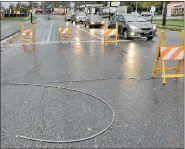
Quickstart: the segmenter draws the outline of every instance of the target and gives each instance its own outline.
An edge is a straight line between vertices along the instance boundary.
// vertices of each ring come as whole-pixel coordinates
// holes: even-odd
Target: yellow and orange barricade
[[[70,43],[70,37],[71,39],[70,34],[70,27],[69,23],[67,23],[65,28],[61,28],[58,24],[59,32],[58,31],[59,38],[59,42],[64,39],[68,39]],[[66,35],[64,38],[63,35]]]
[[[33,29],[33,24],[30,24],[30,29],[26,29],[25,31],[24,26],[24,24],[21,25],[21,30],[22,40],[21,38],[23,44],[25,40],[29,40],[33,42],[34,42],[34,38]]]
[[[109,30],[107,26],[107,29],[105,24],[104,28],[104,47],[106,47],[106,43],[116,43],[116,47],[117,49],[118,37],[118,24],[116,21],[116,28],[114,29],[110,29],[109,27]],[[110,37],[115,37],[115,39],[111,40],[107,38]]]
[[[175,46],[163,46],[164,35],[164,31],[162,29],[160,32],[159,38],[159,42],[156,54],[156,56],[152,73],[152,76],[154,79],[156,71],[161,71],[162,73],[162,81],[163,85],[166,84],[166,78],[180,78],[184,77],[184,70],[183,73],[179,74],[180,70],[184,64],[184,30],[181,31],[181,45]],[[177,67],[166,68],[165,65],[165,61],[170,61],[168,60],[178,61]],[[176,72],[171,74],[166,74],[166,70],[173,70]],[[159,59],[161,63],[161,68],[157,68],[157,66]]]

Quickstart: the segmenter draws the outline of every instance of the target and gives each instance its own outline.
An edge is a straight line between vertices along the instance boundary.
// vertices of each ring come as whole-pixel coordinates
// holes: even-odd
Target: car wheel
[[[84,27],[86,28],[86,23],[84,23]]]
[[[148,38],[147,36],[147,40],[152,40],[153,38],[153,36],[149,36]]]
[[[125,29],[122,31],[123,39],[127,40],[128,38],[128,31],[129,30]]]
[[[75,21],[75,25],[77,25],[77,21]]]

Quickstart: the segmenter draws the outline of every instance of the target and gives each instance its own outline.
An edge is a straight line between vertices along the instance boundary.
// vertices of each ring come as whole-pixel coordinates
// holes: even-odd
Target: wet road
[[[30,44],[22,48],[20,34],[12,45],[7,45],[5,50],[1,54],[1,86],[2,92],[1,97],[1,129],[2,147],[6,147],[11,148],[15,147],[25,148],[30,147],[34,148],[39,147],[57,148],[66,147],[92,148],[111,147],[130,148],[135,147],[148,148],[152,147],[156,148],[169,147],[178,148],[183,147],[183,102],[184,96],[183,91],[184,85],[182,79],[168,79],[165,87],[161,84],[160,73],[157,73],[157,79],[151,79],[151,75],[157,44],[158,36],[151,41],[146,41],[143,39],[131,41],[119,40],[117,51],[113,44],[109,44],[106,50],[103,46],[102,37],[103,33],[102,29],[88,29],[81,25],[76,26],[71,24],[71,43],[65,42],[58,44],[58,24],[65,27],[66,23],[60,16],[54,16],[52,20],[45,20],[43,16],[39,16],[39,23],[34,25],[35,31],[36,43],[34,49]],[[90,140],[74,143],[53,144],[51,143],[42,143],[16,138],[16,135],[24,135],[30,137],[41,139],[56,140],[70,140],[88,137],[97,133],[107,127],[110,123],[112,118],[111,111],[105,104],[93,97],[77,92],[44,86],[45,85],[68,87],[89,93],[100,98],[109,104],[114,111],[115,119],[111,127],[104,133]],[[173,32],[167,31],[165,37],[165,44],[180,44],[180,38],[177,32]],[[175,62],[171,62],[166,65],[175,65]]]

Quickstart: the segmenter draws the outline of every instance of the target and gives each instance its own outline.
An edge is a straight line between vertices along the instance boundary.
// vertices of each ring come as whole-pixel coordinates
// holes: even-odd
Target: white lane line
[[[47,38],[47,42],[49,42],[51,34],[52,26],[53,22],[51,22],[49,33]]]
[[[89,32],[86,30],[78,26],[77,27],[79,28],[85,32],[86,32],[97,38],[101,40],[102,38],[90,32]]]

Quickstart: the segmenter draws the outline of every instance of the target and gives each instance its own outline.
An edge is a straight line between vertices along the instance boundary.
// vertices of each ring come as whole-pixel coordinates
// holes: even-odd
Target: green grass
[[[171,20],[166,20],[166,26],[169,26],[174,27],[172,26],[177,27],[184,27],[184,20],[178,19],[180,20],[176,19],[169,19]],[[152,23],[157,25],[161,25],[162,27],[162,20],[152,20]]]
[[[184,30],[184,27],[171,26],[167,26],[157,25],[157,28],[162,29],[166,29],[175,31]]]

